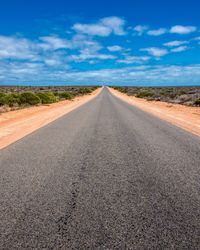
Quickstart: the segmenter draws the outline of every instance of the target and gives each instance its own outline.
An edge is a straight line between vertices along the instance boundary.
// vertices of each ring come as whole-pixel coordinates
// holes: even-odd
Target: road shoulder
[[[198,107],[191,107],[178,104],[174,104],[162,102],[154,101],[148,101],[144,99],[137,98],[133,96],[129,96],[111,88],[109,88],[110,92],[115,96],[126,102],[139,108],[158,117],[171,123],[196,135],[200,136],[200,108]]]
[[[74,98],[72,101],[67,100],[52,104],[48,105],[36,106],[19,110],[7,112],[0,115],[0,149],[4,148],[20,139],[29,134],[42,127],[57,119],[66,114],[77,108],[87,102],[91,100],[95,97],[103,90],[99,88],[89,95]]]

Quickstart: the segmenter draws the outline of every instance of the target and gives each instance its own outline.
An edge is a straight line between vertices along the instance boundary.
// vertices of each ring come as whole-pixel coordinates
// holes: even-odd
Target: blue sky
[[[70,85],[111,84],[122,85],[147,85],[151,86],[158,85],[200,85],[200,20],[199,16],[200,2],[196,0],[184,1],[177,0],[159,1],[154,0],[150,1],[145,0],[135,1],[131,0],[117,1],[110,0],[95,1],[33,0],[0,0],[0,85],[8,84],[27,85],[60,85],[65,84]]]

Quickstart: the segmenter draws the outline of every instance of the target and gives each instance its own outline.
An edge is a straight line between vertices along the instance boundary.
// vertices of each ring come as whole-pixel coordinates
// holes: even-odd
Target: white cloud
[[[150,48],[139,49],[142,51],[146,51],[147,52],[151,55],[155,57],[159,58],[168,54],[168,51],[166,49],[154,47],[150,47]]]
[[[67,55],[65,53],[61,53],[55,52],[57,53],[52,53],[44,56],[43,61],[46,66],[55,67],[63,67],[65,65],[66,67]]]
[[[120,51],[124,49],[120,46],[116,45],[113,46],[108,46],[107,49],[112,52]]]
[[[149,26],[145,25],[138,25],[133,28],[133,29],[136,33],[136,34],[140,36],[145,33],[148,35],[155,36],[159,36],[167,33],[182,34],[189,34],[193,32],[197,31],[197,27],[193,26],[188,26],[178,25],[172,26],[170,29],[162,28],[149,30]],[[128,29],[132,29],[131,27]]]
[[[144,25],[139,25],[135,26],[133,30],[137,33],[137,35],[141,36],[142,34],[148,30],[148,26]]]
[[[155,36],[159,36],[164,34],[167,33],[167,29],[163,28],[158,28],[160,29],[153,30],[149,30],[147,33],[148,35]]]
[[[99,54],[101,53],[94,54],[90,54],[84,51],[83,53],[82,51],[80,55],[74,55],[73,57],[73,54],[71,58],[75,60],[73,61],[80,62],[85,61],[89,59],[95,59],[102,60],[115,59],[115,56],[106,54]]]
[[[71,55],[67,58],[71,61],[80,62],[87,61],[91,61],[91,59],[103,60],[114,59],[115,59],[115,56],[107,54],[100,53],[96,51],[91,49],[92,48],[85,48],[80,51],[80,54],[76,55]]]
[[[21,60],[29,61],[38,61],[38,63],[44,62],[50,66],[53,65],[53,61],[57,60],[57,65],[62,55],[57,53],[56,50],[62,48],[71,48],[71,45],[66,41],[57,37],[50,36],[48,37],[42,37],[37,40],[33,41],[31,41],[25,38],[19,37],[12,37],[0,36],[0,60],[2,60],[11,59],[13,62]],[[48,52],[46,51],[49,50]]]
[[[99,42],[96,41],[92,39],[85,35],[81,34],[77,34],[73,36],[71,40],[72,45],[72,49],[78,49],[89,48],[94,51],[94,50],[97,51],[101,49],[102,47]]]
[[[125,35],[126,33],[125,34],[124,27],[125,23],[124,19],[114,16],[110,17],[107,17],[100,20],[101,23],[107,27],[108,27],[112,30],[114,34],[119,35]]]
[[[44,61],[46,65],[51,66],[56,66],[60,65],[60,63],[57,59],[51,58],[45,58]]]
[[[171,27],[170,32],[170,33],[181,34],[189,34],[196,31],[198,29],[194,26],[187,26],[178,25]]]
[[[36,74],[42,70],[43,66],[42,64],[38,63],[21,63],[23,64],[17,63],[12,63],[10,69],[9,69],[11,74],[16,74],[16,77],[27,75],[32,75]]]
[[[180,52],[182,52],[189,49],[189,47],[187,46],[182,46],[175,48],[171,49],[171,52],[175,53]]]
[[[44,69],[42,64],[41,63],[27,62],[13,62],[7,61],[5,62],[0,62],[0,68],[1,78],[3,79],[13,81],[20,80],[24,81],[25,79],[26,81],[36,79],[43,70]]]
[[[165,46],[170,47],[174,47],[186,44],[190,43],[187,41],[182,41],[174,40],[176,41],[172,41],[162,44]]]
[[[139,64],[147,62],[150,60],[150,57],[146,56],[127,56],[123,59],[121,59],[117,60],[118,63],[129,64],[135,64],[133,63]]]
[[[72,37],[71,40],[64,39],[54,35],[50,36],[41,37],[34,41],[19,37],[12,37],[0,36],[0,60],[12,59],[13,62],[20,61],[24,61],[24,60],[28,62],[32,61],[36,61],[40,64],[41,63],[49,67],[59,67],[62,65],[66,65],[66,62],[74,60],[75,62],[86,61],[91,62],[91,59],[106,60],[115,58],[113,55],[105,54],[99,52],[103,47],[96,41],[89,37],[82,34],[77,34]],[[70,60],[68,59],[70,58],[68,49],[72,50],[76,50],[80,54],[72,56]]]
[[[84,33],[84,34],[100,36],[109,36],[111,32],[112,32],[110,28],[107,27],[100,24],[82,24],[78,23],[74,25],[73,28],[76,32]]]
[[[101,19],[96,23],[88,24],[84,24],[78,23],[74,25],[73,24],[72,30],[73,28],[76,32],[94,36],[108,36],[112,33],[114,33],[116,35],[125,35],[124,27],[125,23],[125,21],[121,18],[114,16],[110,17],[108,17]]]
[[[36,47],[34,43],[27,39],[23,38],[12,37],[6,36],[0,36],[0,59],[22,59],[37,60],[38,58],[37,54],[35,51]]]
[[[40,40],[44,43],[39,44],[39,45],[41,48],[46,50],[50,49],[57,50],[55,49],[60,49],[64,48],[62,49],[70,48],[72,47],[70,42],[64,39],[62,39],[56,36],[47,36],[43,37],[40,37]]]

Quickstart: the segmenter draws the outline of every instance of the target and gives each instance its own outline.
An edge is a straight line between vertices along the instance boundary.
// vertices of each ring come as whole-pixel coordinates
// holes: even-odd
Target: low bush
[[[18,105],[22,104],[21,103],[20,96],[20,94],[4,94],[6,95],[1,95],[0,100],[0,105],[7,105],[11,107]]]
[[[35,94],[40,98],[42,104],[50,104],[56,102],[57,102],[58,99],[57,98],[52,92],[39,92]]]
[[[0,95],[0,106],[7,104],[6,103],[6,97],[5,99],[6,96],[7,95],[1,92]]]
[[[74,97],[73,94],[72,94],[68,92],[58,92],[57,94],[60,99],[63,99],[70,100]]]
[[[5,100],[6,94],[2,92],[0,92],[0,106],[5,105]]]
[[[200,98],[199,98],[195,100],[194,103],[195,105],[200,106]]]
[[[167,97],[169,94],[170,93],[166,91],[162,91],[158,93],[158,95],[166,97],[165,96]]]
[[[6,95],[5,93],[1,92],[0,93],[0,98],[7,96]]]
[[[79,93],[83,95],[86,94],[90,94],[92,91],[92,89],[90,88],[81,88],[79,91]]]
[[[39,104],[41,101],[40,99],[35,93],[31,92],[25,92],[21,94],[20,99],[22,104],[26,104],[33,105]]]
[[[141,91],[143,92],[138,92],[140,93],[136,94],[136,97],[141,98],[146,98],[154,96],[154,93],[146,91]]]

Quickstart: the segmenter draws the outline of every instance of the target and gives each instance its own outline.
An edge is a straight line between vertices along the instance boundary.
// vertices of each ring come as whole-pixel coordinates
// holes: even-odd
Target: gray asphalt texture
[[[200,249],[200,142],[199,138],[128,104],[113,96],[105,87],[102,92],[94,99],[68,114],[31,134],[1,151],[0,184],[0,249],[101,249],[192,249]]]

